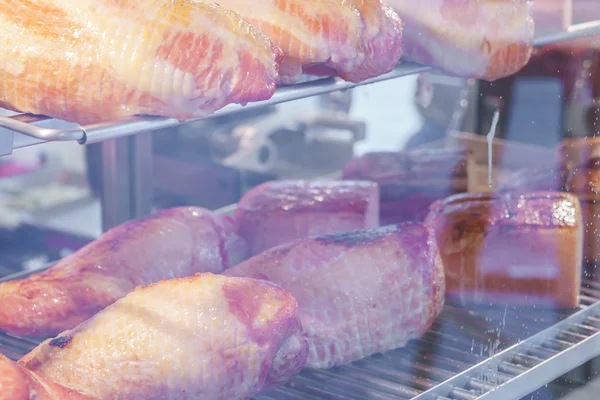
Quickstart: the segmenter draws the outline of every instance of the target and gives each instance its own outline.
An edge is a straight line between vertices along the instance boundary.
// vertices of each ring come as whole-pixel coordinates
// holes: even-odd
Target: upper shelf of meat
[[[0,86],[0,106],[15,111],[17,116],[0,117],[0,135],[13,135],[12,145],[3,147],[0,139],[0,155],[11,153],[12,149],[46,141],[73,140],[86,143],[173,126],[194,119],[236,112],[249,107],[261,107],[421,72],[432,66],[451,75],[492,80],[513,74],[528,62],[534,46],[534,25],[530,0],[463,2],[436,0],[414,9],[415,0],[361,1],[323,0],[315,3],[298,0],[260,0],[260,4],[225,0],[219,2],[182,0],[163,4],[127,3],[85,0],[67,7],[54,0],[37,0],[41,7],[30,7],[26,2],[16,7],[0,2],[0,28],[12,34],[3,36],[0,67],[6,77]],[[573,27],[549,39],[563,40],[600,33],[600,21]],[[39,126],[38,121],[56,119],[51,129]],[[136,12],[151,7],[157,8],[155,13]],[[313,79],[298,84],[308,73]],[[536,38],[545,44],[548,39]],[[29,29],[17,29],[25,24]]]

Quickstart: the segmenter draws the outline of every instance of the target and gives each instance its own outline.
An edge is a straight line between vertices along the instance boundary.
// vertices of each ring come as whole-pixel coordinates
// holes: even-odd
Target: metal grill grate
[[[370,357],[345,366],[328,370],[306,370],[286,387],[260,397],[266,400],[323,399],[334,400],[362,400],[366,399],[389,400],[407,399],[426,400],[518,399],[592,358],[600,353],[600,302],[600,284],[586,281],[582,292],[580,308],[569,311],[554,311],[518,308],[467,310],[448,305],[429,331],[421,340],[412,342],[405,348]]]
[[[430,400],[518,399],[596,356],[600,354],[600,290],[600,283],[585,281],[579,308],[571,311],[557,311],[515,308],[470,310],[448,305],[427,333],[420,340],[411,342],[404,348],[366,358],[350,364],[328,370],[305,370],[288,385],[260,397],[255,400],[399,400],[403,399]],[[0,333],[0,352],[14,359],[18,359],[38,344],[40,340],[16,338]]]

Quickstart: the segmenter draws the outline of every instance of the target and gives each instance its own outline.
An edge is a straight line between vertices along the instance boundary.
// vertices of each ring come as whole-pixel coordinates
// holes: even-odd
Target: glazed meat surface
[[[330,181],[317,182],[295,181],[271,181],[258,186],[249,191],[238,203],[235,214],[235,218],[241,234],[247,242],[253,255],[281,244],[307,236],[377,227],[379,223],[379,189],[377,184],[364,181]]]
[[[219,0],[219,4],[242,15],[268,36],[283,50],[284,56],[280,71],[280,78],[283,83],[292,83],[298,80],[304,72],[327,75],[338,75],[348,81],[358,82],[391,71],[401,56],[401,46],[402,24],[397,14],[380,0],[257,0],[253,1],[237,0]]]
[[[423,0],[417,4],[412,0],[387,0],[388,4],[397,11],[405,23],[404,36],[404,56],[408,59],[424,64],[433,66],[449,74],[470,78],[494,80],[514,74],[527,64],[532,54],[534,34],[534,24],[531,14],[531,0]]]
[[[412,223],[373,229],[331,234],[301,239],[269,250],[225,271],[225,275],[256,278],[268,280],[290,291],[298,301],[303,330],[309,344],[308,367],[327,368],[403,346],[411,339],[417,338],[424,334],[442,309],[445,287],[443,268],[433,233],[429,228],[419,223]]]
[[[282,53],[267,38],[238,15],[209,1],[193,0],[145,0],[131,1],[97,0],[0,0],[0,59],[0,107],[35,114],[41,114],[79,123],[90,123],[121,119],[138,114],[160,115],[183,119],[207,115],[230,103],[242,103],[270,98],[274,92]]]
[[[195,207],[166,209],[144,219],[130,221],[107,232],[100,238],[65,258],[47,270],[22,280],[0,283],[0,330],[16,335],[49,337],[76,326],[141,284],[149,284],[164,279],[187,276],[199,272],[218,272],[245,259],[247,246],[237,233],[237,229],[229,216],[217,216],[206,210]]]
[[[237,400],[246,399],[284,383],[303,368],[307,355],[307,342],[301,336],[297,302],[290,293],[270,283],[244,278],[231,278],[205,273],[189,277],[162,281],[146,287],[139,287],[76,328],[43,343],[22,359],[19,363],[36,374],[99,400],[203,399],[218,400]]]

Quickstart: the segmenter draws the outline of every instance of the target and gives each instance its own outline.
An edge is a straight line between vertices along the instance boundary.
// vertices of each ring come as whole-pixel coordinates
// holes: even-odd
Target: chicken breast
[[[397,14],[380,0],[218,0],[219,4],[242,15],[273,40],[284,51],[284,59],[281,65],[280,78],[283,83],[291,83],[297,81],[304,72],[322,75],[338,75],[347,81],[358,82],[391,71],[398,61],[401,55],[402,24]]]
[[[413,0],[387,0],[388,4],[400,15],[405,23],[404,36],[404,58],[423,64],[431,65],[444,72],[461,77],[494,80],[514,74],[527,64],[532,54],[534,34],[534,24],[531,14],[532,0],[420,0],[417,7]]]
[[[303,368],[307,355],[307,342],[301,337],[297,302],[289,292],[270,283],[244,278],[232,278],[205,273],[191,277],[162,281],[146,287],[139,287],[80,326],[42,344],[20,360],[20,364],[36,374],[99,400],[203,399],[218,400],[245,399],[284,383]]]
[[[291,180],[268,182],[255,187],[243,196],[236,208],[235,217],[240,233],[248,243],[252,255],[257,254],[265,250],[290,241],[307,236],[375,227],[379,226],[379,189],[376,183],[364,181],[334,181],[312,182]]]
[[[326,368],[356,360],[378,352],[382,352],[403,346],[411,339],[418,338],[426,332],[441,310],[444,302],[445,286],[443,267],[432,230],[421,223],[408,223],[402,225],[332,234],[302,239],[274,248],[252,258],[225,272],[227,276],[258,278],[268,280],[290,291],[298,301],[303,332],[309,343],[308,367]]]
[[[0,0],[0,82],[0,107],[82,123],[116,120],[138,114],[160,115],[183,119],[204,116],[230,103],[245,103],[269,98],[274,92],[282,53],[267,38],[238,15],[208,1],[192,0],[143,0],[131,1],[97,0]]]
[[[7,400],[93,400],[88,397],[50,381],[39,377],[0,354],[0,399]]]
[[[199,272],[218,272],[245,259],[247,249],[231,218],[226,216],[217,216],[206,210],[195,207],[187,207],[163,210],[149,217],[128,222],[107,232],[100,238],[60,261],[49,269],[22,280],[0,283],[0,329],[8,333],[20,336],[36,336],[49,337],[76,326],[141,284],[149,284],[164,279],[187,276]]]

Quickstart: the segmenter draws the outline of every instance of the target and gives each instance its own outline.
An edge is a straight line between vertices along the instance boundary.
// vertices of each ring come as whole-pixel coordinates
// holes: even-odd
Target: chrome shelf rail
[[[184,122],[171,118],[141,116],[118,122],[110,122],[92,125],[81,126],[65,123],[66,127],[51,129],[34,125],[49,118],[21,114],[10,117],[0,117],[0,138],[4,135],[13,135],[11,149],[0,148],[0,155],[9,154],[15,148],[24,147],[51,141],[76,141],[81,144],[94,143],[110,139],[176,126],[190,121]],[[323,78],[297,84],[280,87],[270,99],[265,101],[250,103],[245,106],[237,105],[230,105],[220,110],[207,118],[220,115],[227,115],[254,108],[269,106],[314,96],[388,80],[431,70],[430,67],[408,62],[401,62],[394,70],[387,74],[358,83],[346,82],[338,78]],[[592,36],[600,35],[600,21],[593,21],[573,25],[566,31],[545,35],[534,40],[535,47]]]
[[[588,22],[584,22],[573,25],[564,31],[545,35],[535,39],[534,44],[537,47],[545,46],[556,43],[595,36],[599,36],[598,39],[600,42],[600,21],[590,21]]]
[[[71,127],[73,124],[65,123],[69,128],[48,129],[35,126],[35,123],[47,121],[48,117],[19,114],[15,116],[0,117],[0,135],[14,133],[13,148],[25,147],[50,141],[76,141],[82,144],[88,144],[149,131],[167,128],[194,121],[190,120],[184,122],[171,118],[144,116],[134,117],[118,122],[111,122],[82,126]],[[250,109],[269,106],[337,91],[389,80],[430,70],[432,68],[409,62],[402,62],[396,66],[394,70],[386,74],[357,83],[347,82],[339,78],[332,77],[316,79],[301,83],[279,87],[270,99],[245,105],[230,105],[205,118],[233,114]],[[0,155],[4,153],[0,149]]]
[[[583,305],[579,311],[541,332],[506,349],[435,387],[413,398],[413,400],[434,400],[444,397],[459,400],[461,396],[456,394],[465,391],[473,392],[478,400],[492,400],[519,399],[588,361],[600,355],[600,301],[587,306]],[[487,382],[485,386],[473,384],[477,381]],[[511,375],[506,379],[499,379],[499,375]]]

